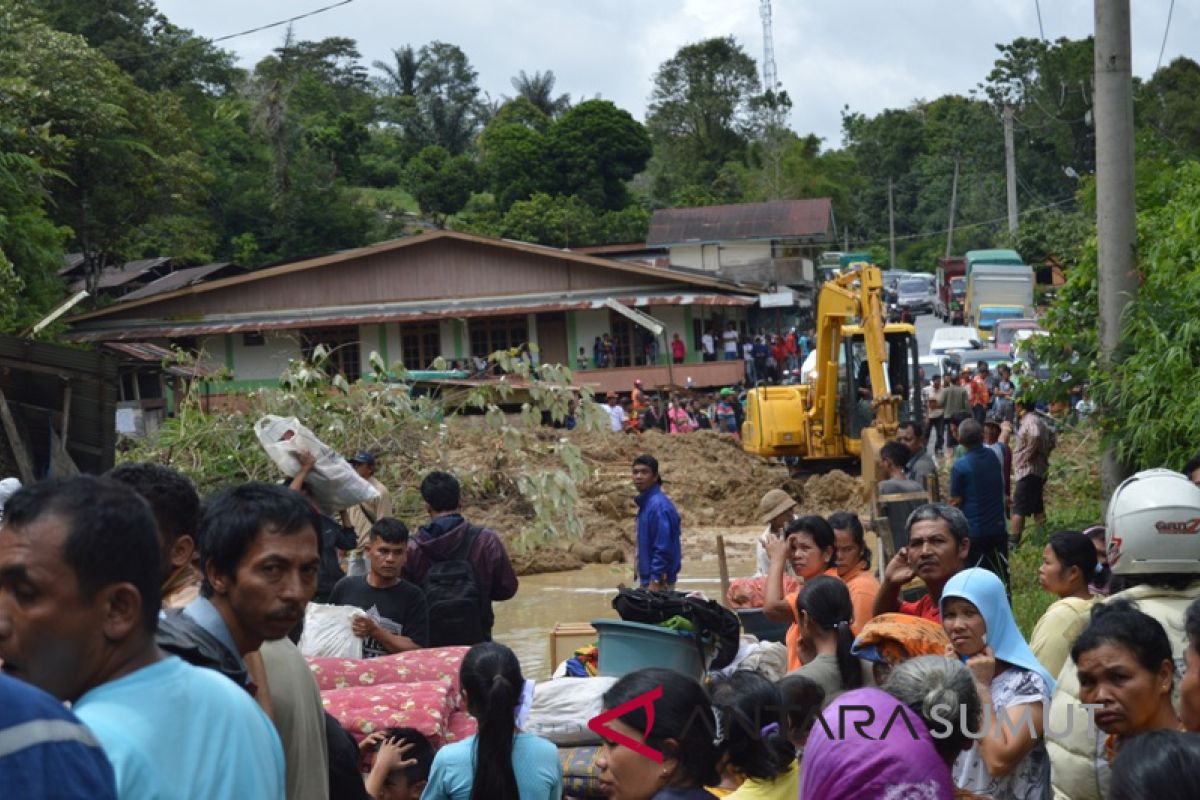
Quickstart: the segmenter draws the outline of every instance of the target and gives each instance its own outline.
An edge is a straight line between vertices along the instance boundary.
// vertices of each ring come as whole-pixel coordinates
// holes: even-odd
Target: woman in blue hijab
[[[985,711],[980,732],[973,732],[976,742],[956,760],[953,772],[956,786],[994,800],[1032,800],[1050,796],[1050,765],[1043,737],[1043,713],[1053,694],[1054,681],[1034,656],[1015,622],[1002,581],[991,571],[974,567],[957,573],[944,587],[940,601],[943,627],[950,639],[953,653],[970,668]]]

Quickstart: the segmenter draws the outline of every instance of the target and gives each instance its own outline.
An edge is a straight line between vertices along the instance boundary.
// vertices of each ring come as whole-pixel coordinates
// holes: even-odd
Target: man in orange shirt
[[[977,366],[976,375],[971,379],[968,388],[973,418],[982,425],[986,418],[986,412],[990,405],[989,372],[986,362],[980,361]]]

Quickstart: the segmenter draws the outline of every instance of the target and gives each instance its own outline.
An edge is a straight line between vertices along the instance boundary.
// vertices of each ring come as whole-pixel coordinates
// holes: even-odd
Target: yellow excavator
[[[815,375],[805,375],[799,385],[760,386],[747,393],[746,416],[741,432],[744,450],[768,457],[786,457],[803,472],[815,472],[858,459],[865,486],[874,487],[879,448],[894,436],[901,419],[922,419],[918,348],[915,326],[908,323],[886,323],[881,270],[872,264],[859,263],[821,285],[817,302],[816,352]]]

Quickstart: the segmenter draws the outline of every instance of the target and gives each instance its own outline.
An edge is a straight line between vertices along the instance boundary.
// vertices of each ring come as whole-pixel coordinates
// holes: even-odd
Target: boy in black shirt
[[[369,533],[366,554],[369,570],[366,576],[349,576],[340,580],[332,591],[329,602],[338,605],[352,605],[367,611],[374,609],[381,619],[377,620],[369,616],[356,617],[352,623],[354,633],[363,639],[363,657],[368,658],[422,648],[428,641],[428,608],[423,591],[417,586],[401,579],[400,574],[406,558],[409,532],[402,522],[393,518],[382,518],[374,523]]]

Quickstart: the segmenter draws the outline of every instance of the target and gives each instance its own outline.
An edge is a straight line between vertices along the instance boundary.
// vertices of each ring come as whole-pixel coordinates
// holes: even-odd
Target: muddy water
[[[494,605],[496,616],[494,638],[512,648],[518,657],[526,677],[539,680],[548,678],[556,665],[549,663],[550,634],[557,622],[588,622],[594,619],[618,617],[611,606],[618,584],[635,585],[630,565],[605,565],[591,564],[580,570],[521,577],[519,591],[513,599]],[[715,555],[685,560],[676,588],[681,591],[702,591],[710,598],[717,599],[720,595],[719,567]],[[731,578],[754,573],[753,559],[744,552],[730,553],[729,570]]]

